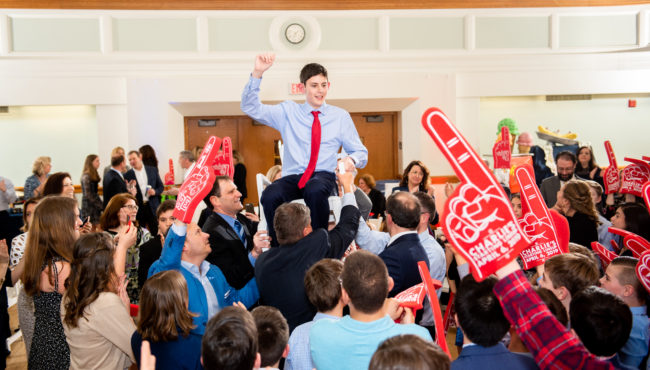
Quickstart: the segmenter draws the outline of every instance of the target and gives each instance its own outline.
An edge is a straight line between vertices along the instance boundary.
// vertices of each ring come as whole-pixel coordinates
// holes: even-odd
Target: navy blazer
[[[409,234],[403,235],[396,239],[393,243],[389,244],[383,252],[378,255],[383,260],[387,267],[389,276],[394,280],[394,287],[389,293],[389,298],[409,288],[422,282],[417,263],[424,260],[429,268],[429,261],[426,253],[420,242],[417,232]]]
[[[489,347],[485,347],[478,345],[474,345],[463,347],[462,351],[457,359],[451,363],[451,370],[472,370],[476,369],[487,370],[518,370],[537,369],[539,368],[533,358],[520,354],[510,352],[501,342],[496,345]]]
[[[307,271],[312,265],[324,258],[341,259],[356,235],[361,214],[358,208],[352,205],[346,205],[341,210],[340,222],[330,231],[319,228],[293,244],[287,244],[271,248],[258,257],[255,264],[255,275],[260,295],[260,304],[277,307],[286,319],[291,331],[300,324],[311,321],[316,313],[315,307],[311,305],[305,292],[304,283],[304,278]]]
[[[248,253],[253,249],[253,236],[257,230],[258,223],[251,221],[239,212],[237,215],[237,219],[242,225],[246,241],[246,248],[241,240],[235,231],[220,215],[213,211],[207,219],[201,230],[209,234],[209,242],[212,250],[206,258],[207,261],[219,267],[226,279],[229,285],[236,289],[240,289],[244,287],[248,281],[254,277],[253,267],[248,258]]]
[[[126,181],[115,171],[111,169],[104,175],[103,184],[103,205],[104,209],[105,209],[110,200],[114,195],[127,192]]]
[[[154,189],[156,193],[154,196],[150,196],[148,203],[153,215],[155,215],[158,207],[160,204],[161,195],[164,190],[164,186],[162,181],[159,175],[157,168],[149,166],[144,165],[145,171],[146,172],[148,185],[149,185]],[[138,205],[141,206],[143,205],[143,196],[140,187],[138,183],[136,187],[137,190],[136,197]],[[128,171],[124,174],[125,179],[138,181],[133,168]]]

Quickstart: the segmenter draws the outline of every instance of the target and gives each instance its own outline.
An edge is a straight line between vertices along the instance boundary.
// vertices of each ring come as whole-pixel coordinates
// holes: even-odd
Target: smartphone
[[[90,216],[89,216],[84,220],[83,221],[83,222],[81,226],[82,229],[89,221],[90,219]]]
[[[128,223],[127,234],[130,230],[131,224],[131,220],[129,215],[127,215],[127,225]]]
[[[255,212],[254,205],[251,203],[247,203],[245,206],[245,210],[246,212],[255,214]]]

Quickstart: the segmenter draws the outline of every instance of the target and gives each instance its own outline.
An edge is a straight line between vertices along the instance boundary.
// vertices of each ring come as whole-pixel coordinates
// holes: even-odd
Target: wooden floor
[[[11,347],[11,354],[6,360],[7,367],[5,368],[8,370],[20,370],[27,369],[27,361],[25,347],[22,337],[14,342]],[[10,317],[10,327],[13,334],[17,330],[19,325],[18,320],[17,305],[14,305],[8,309]]]

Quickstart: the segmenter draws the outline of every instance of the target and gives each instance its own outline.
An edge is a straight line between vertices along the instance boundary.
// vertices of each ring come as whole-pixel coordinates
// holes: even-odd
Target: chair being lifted
[[[258,198],[260,223],[259,222],[258,230],[268,230],[267,224],[268,222],[265,217],[261,201],[262,193],[267,186],[271,184],[271,182],[263,173],[258,173],[256,176],[256,182]],[[340,216],[342,206],[341,203],[341,199],[336,193],[336,189],[333,189],[333,194],[328,198],[330,210],[330,222],[338,223]],[[283,158],[283,145],[282,141],[278,141],[278,150],[281,162]],[[298,199],[291,201],[293,202],[305,204],[304,199]]]

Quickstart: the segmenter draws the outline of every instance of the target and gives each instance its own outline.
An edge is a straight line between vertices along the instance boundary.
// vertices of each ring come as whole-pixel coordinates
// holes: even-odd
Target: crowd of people
[[[647,369],[650,328],[647,312],[648,293],[634,272],[638,260],[627,249],[615,250],[610,240],[622,244],[619,236],[608,233],[607,224],[650,239],[650,215],[640,199],[620,194],[603,195],[602,175],[589,147],[580,147],[576,153],[565,151],[555,157],[557,175],[538,180],[545,203],[569,221],[571,251],[550,258],[534,271],[524,271],[515,259],[481,282],[471,276],[469,264],[440,233],[433,232],[439,219],[428,168],[418,159],[408,163],[398,187],[384,195],[370,173],[354,178],[369,158],[346,111],[325,103],[329,83],[325,67],[309,63],[299,75],[305,87],[306,103],[261,104],[258,94],[263,73],[274,63],[274,55],[259,55],[242,97],[242,110],[256,120],[281,131],[285,145],[284,163],[268,170],[269,185],[260,198],[268,228],[261,229],[259,215],[243,211],[243,157],[238,156],[239,176],[217,176],[204,200],[204,210],[195,212],[198,223],[175,220],[173,199],[183,188],[164,188],[153,147],[147,145],[127,153],[120,146],[111,152],[111,162],[101,175],[98,155],[87,155],[80,181],[83,194],[81,204],[75,200],[73,180],[67,172],[53,172],[50,157],[38,157],[24,187],[23,232],[8,243],[0,241],[0,274],[4,288],[19,281],[18,312],[30,369],[124,369],[134,366],[163,369],[242,369],[265,368],[304,369],[469,369],[604,368]],[[417,265],[424,260],[433,280],[447,280],[455,300],[446,302],[448,311],[452,306],[458,356],[453,359],[438,344],[433,309],[427,299],[417,312],[401,306],[395,296],[422,281]],[[17,200],[12,181],[0,176],[0,213]],[[619,255],[605,269],[590,247],[597,240]],[[187,175],[196,170],[198,153],[182,151],[178,160]],[[333,221],[327,197],[340,196],[341,212]],[[521,195],[510,195],[515,215],[522,218]],[[3,308],[0,329],[8,333],[7,313]],[[532,139],[524,135],[517,143],[530,150]],[[438,197],[450,197],[454,187],[448,184]],[[368,220],[372,217],[384,219],[379,229]],[[2,289],[0,304],[6,304],[6,292]],[[348,156],[335,156],[341,146]]]

